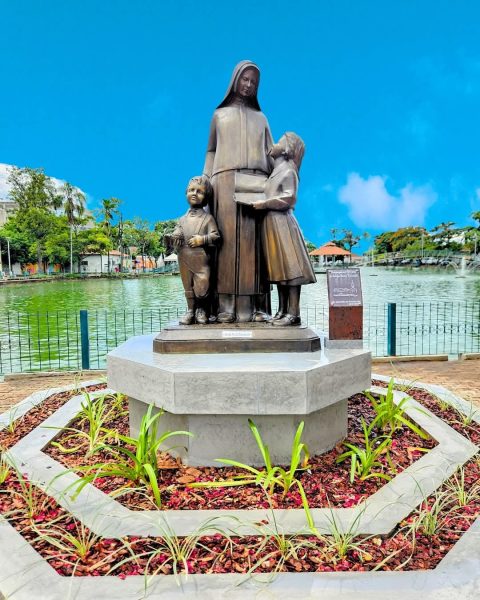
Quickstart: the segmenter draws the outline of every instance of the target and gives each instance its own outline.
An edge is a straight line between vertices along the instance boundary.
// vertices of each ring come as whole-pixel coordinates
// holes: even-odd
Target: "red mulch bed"
[[[469,424],[464,424],[460,415],[454,408],[448,407],[444,407],[440,399],[422,388],[411,387],[406,392],[408,395],[424,406],[458,432],[468,438],[475,445],[480,446],[480,425],[473,421]],[[384,381],[372,380],[372,386],[385,387],[388,385]],[[403,386],[395,386],[398,390],[403,391]],[[473,408],[473,414],[478,413],[478,409]]]
[[[359,548],[350,548],[341,559],[335,549],[330,546],[328,539],[311,536],[288,536],[298,547],[296,553],[283,560],[270,530],[263,535],[228,538],[220,534],[199,537],[187,558],[186,565],[177,564],[178,573],[247,573],[253,568],[254,573],[269,573],[273,571],[298,572],[366,571],[376,569],[384,571],[402,570],[433,569],[454,545],[480,514],[480,493],[463,507],[447,506],[440,515],[443,527],[433,535],[426,535],[420,527],[414,535],[408,529],[417,516],[414,512],[389,535],[354,539]],[[53,500],[37,489],[36,511],[29,516],[22,496],[20,484],[12,474],[0,488],[0,511],[61,576],[99,576],[109,574],[124,578],[131,575],[154,574],[173,574],[171,555],[162,538],[127,537],[121,540],[100,538],[83,528],[84,536],[92,538],[90,548],[81,560],[73,550],[73,546],[64,540],[64,547],[59,549],[41,534],[58,532],[56,538],[61,540],[61,534],[71,534],[80,537],[81,525]],[[480,475],[480,462],[472,459],[465,467],[466,488],[478,482]],[[129,556],[128,545],[138,556],[120,565]],[[433,497],[426,502],[431,506]],[[177,538],[181,543],[186,538]],[[153,554],[157,555],[148,563]]]
[[[7,428],[0,431],[0,449],[6,450],[14,445],[49,417],[71,398],[85,391],[92,392],[106,388],[106,384],[101,384],[93,385],[86,387],[81,387],[77,390],[66,391],[53,394],[34,407],[17,420],[14,421],[13,432]],[[12,412],[12,420],[15,419],[15,409]]]
[[[161,460],[166,467],[162,469],[159,484],[162,500],[162,510],[243,509],[268,508],[299,508],[303,505],[296,487],[283,498],[281,493],[273,493],[269,502],[261,488],[255,485],[223,488],[195,489],[188,487],[188,483],[225,480],[246,472],[232,467],[186,467],[165,454]],[[311,457],[308,470],[299,475],[311,509],[331,506],[348,508],[357,504],[377,491],[387,482],[383,479],[376,478],[350,483],[349,478],[350,460],[337,464],[335,459],[346,449],[340,444],[328,453]],[[130,481],[119,477],[96,478],[95,485],[107,494],[123,491],[117,500],[132,510],[149,510],[156,509],[150,489],[134,490],[139,487]],[[432,439],[425,440],[404,426],[395,433],[390,455],[399,473],[409,466],[423,453],[418,448],[432,449],[437,443]],[[363,439],[361,424],[362,416],[368,424],[376,416],[368,400],[363,394],[356,394],[348,400],[348,437],[344,440],[361,446]],[[98,452],[87,461],[83,450],[67,455],[55,446],[49,446],[45,451],[58,461],[70,468],[103,462],[113,462],[112,456],[105,452]],[[106,427],[128,435],[128,415],[107,423]],[[55,440],[67,448],[74,448],[81,443],[80,438],[67,438],[68,434],[63,434]],[[85,425],[78,421],[71,426],[84,430]],[[389,471],[386,456],[381,459],[385,466],[385,471]],[[251,435],[246,425],[245,435],[248,442]],[[251,443],[255,443],[252,436]]]
[[[441,528],[430,536],[420,526],[414,534],[408,529],[417,518],[416,510],[389,535],[354,539],[360,547],[349,549],[345,557],[339,557],[328,538],[292,536],[292,544],[298,544],[296,552],[283,560],[271,531],[258,536],[234,537],[229,540],[223,535],[204,536],[198,539],[186,562],[177,566],[179,572],[198,573],[269,573],[273,571],[303,572],[352,571],[429,569],[433,569],[480,514],[480,494],[477,489],[466,506],[456,506],[452,495],[439,514]],[[162,538],[126,538],[122,540],[97,538],[84,528],[83,536],[91,536],[90,547],[83,558],[79,559],[64,536],[70,534],[80,537],[81,525],[52,499],[27,482],[20,484],[17,475],[10,473],[0,488],[0,511],[60,575],[99,576],[109,573],[123,577],[148,573],[170,574],[174,571],[172,558]],[[253,488],[237,498],[232,493],[247,488],[230,488],[222,490],[207,490],[229,495],[209,498],[202,489],[189,491],[177,480],[182,477],[198,480],[234,474],[234,469],[189,469],[171,461],[162,472],[162,487],[171,486],[163,491],[166,508],[251,508],[261,506],[266,498]],[[376,479],[350,484],[348,480],[348,464],[336,465],[335,458],[341,450],[337,448],[328,453],[312,459],[310,469],[301,475],[311,506],[324,506],[327,496],[332,506],[352,506],[385,483]],[[441,410],[438,400],[423,390],[413,389],[408,393],[477,444],[480,439],[480,427],[477,423],[463,424],[454,410]],[[30,431],[76,392],[53,395],[21,419],[14,433],[18,439]],[[416,458],[416,452],[408,449],[418,446],[433,447],[434,441],[427,442],[404,428],[395,436],[394,461],[400,472]],[[361,414],[369,421],[373,416],[368,403],[361,394],[349,400],[349,440],[358,440]],[[465,488],[470,489],[480,481],[480,460],[478,455],[465,466]],[[293,495],[284,501],[274,494],[273,506],[298,507],[298,499]],[[67,464],[73,456],[79,465],[78,456],[61,454],[51,446],[49,452]],[[51,537],[57,530],[57,540],[64,540],[61,550],[40,534],[47,531]],[[126,432],[128,425],[125,417],[118,417],[111,424]],[[29,512],[24,487],[34,491],[33,509]],[[0,439],[3,448],[16,442],[2,431]],[[421,509],[431,510],[436,496],[432,495]],[[130,554],[127,546],[140,555],[121,564]],[[117,489],[123,482],[104,479],[101,485],[108,481]],[[441,489],[446,493],[449,487],[445,484]],[[92,386],[91,391],[105,386]],[[186,538],[177,538],[181,544]]]

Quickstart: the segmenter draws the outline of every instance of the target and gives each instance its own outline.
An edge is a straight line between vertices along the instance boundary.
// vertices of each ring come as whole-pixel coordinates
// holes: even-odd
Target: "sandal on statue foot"
[[[286,314],[281,318],[272,322],[272,325],[277,326],[289,326],[300,325],[301,321],[300,317],[289,314]]]
[[[285,316],[285,313],[279,310],[272,318],[273,321],[279,320]]]

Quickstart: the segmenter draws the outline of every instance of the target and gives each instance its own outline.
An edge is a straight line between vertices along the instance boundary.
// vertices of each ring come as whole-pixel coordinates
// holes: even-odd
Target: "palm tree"
[[[100,210],[100,214],[103,219],[103,224],[106,234],[110,241],[112,241],[111,231],[112,223],[114,216],[118,214],[118,207],[122,201],[117,198],[111,197],[113,198],[103,199],[102,201],[102,205]],[[110,275],[110,260],[109,256],[110,252],[110,249],[107,250],[108,272]]]
[[[78,224],[80,219],[83,215],[85,210],[85,195],[77,188],[76,188],[66,181],[61,190],[61,195],[63,199],[63,211],[66,217],[70,227],[70,274],[73,274],[73,232],[74,226]]]

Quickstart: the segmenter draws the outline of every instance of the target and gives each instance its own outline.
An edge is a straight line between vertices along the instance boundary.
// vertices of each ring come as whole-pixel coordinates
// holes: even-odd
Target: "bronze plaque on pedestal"
[[[363,303],[360,273],[360,269],[356,268],[350,268],[346,269],[327,269],[327,277],[329,304],[329,339],[334,340],[357,340],[363,338]]]

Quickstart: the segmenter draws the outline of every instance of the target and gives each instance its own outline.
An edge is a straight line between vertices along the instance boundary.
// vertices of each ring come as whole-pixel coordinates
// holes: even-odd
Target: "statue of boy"
[[[187,312],[178,320],[181,325],[190,325],[194,323],[203,324],[208,324],[208,300],[210,284],[210,273],[209,256],[204,247],[213,245],[219,241],[220,236],[214,217],[202,208],[211,200],[213,193],[208,177],[203,175],[191,178],[187,187],[186,196],[190,207],[186,214],[180,218],[174,231],[167,239],[173,246],[178,256],[181,277],[184,288],[187,305]]]

